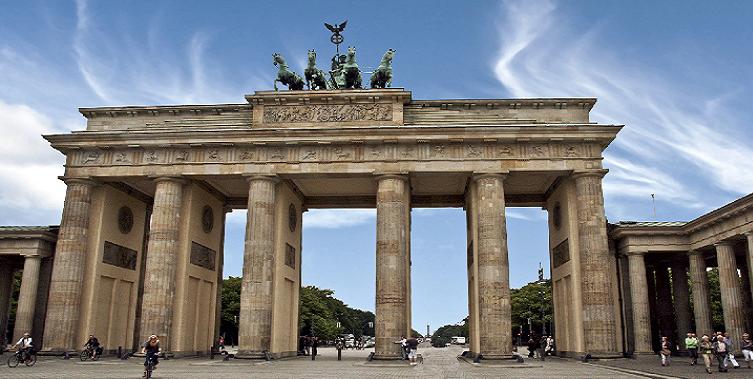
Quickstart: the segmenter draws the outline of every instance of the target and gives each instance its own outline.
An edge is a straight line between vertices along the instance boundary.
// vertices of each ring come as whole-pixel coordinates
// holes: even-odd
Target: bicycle
[[[36,353],[32,351],[24,352],[23,350],[19,350],[8,358],[7,364],[9,368],[14,368],[18,366],[22,361],[26,366],[31,367],[36,363],[37,359]]]
[[[94,361],[98,360],[101,354],[101,348],[97,348],[97,355],[93,357],[94,349],[91,347],[87,347],[80,353],[80,357],[79,355],[81,361],[85,361],[90,359]]]
[[[147,356],[147,364],[145,367],[143,378],[150,379],[152,376],[153,371],[156,365],[155,360],[159,355],[161,353],[156,353]]]

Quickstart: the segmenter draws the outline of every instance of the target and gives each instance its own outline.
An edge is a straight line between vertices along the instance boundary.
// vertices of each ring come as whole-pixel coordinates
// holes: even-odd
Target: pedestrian
[[[545,351],[547,338],[546,336],[542,336],[536,348],[536,352],[540,360],[543,361],[545,360]]]
[[[720,334],[716,336],[716,341],[713,342],[713,349],[716,358],[718,362],[718,368],[719,372],[727,372],[726,363],[726,356],[728,355],[729,349],[728,345],[724,340],[724,336]]]
[[[748,333],[744,333],[742,339],[741,344],[741,348],[745,361],[747,365],[748,369],[751,369],[751,361],[753,361],[753,341]]]
[[[702,355],[707,373],[711,374],[712,356],[714,355],[714,351],[712,343],[709,336],[704,334],[701,339],[699,346],[700,346],[700,351]]]
[[[304,344],[304,355],[307,356],[311,355],[311,350],[312,336],[310,335],[305,337],[303,342]]]
[[[537,337],[535,333],[531,333],[527,345],[529,353],[528,356],[530,358],[534,358],[536,349],[538,344],[537,341]]]
[[[670,362],[671,350],[671,343],[668,338],[669,337],[664,336],[662,337],[661,338],[661,348],[660,352],[661,360],[661,366],[669,366]]]
[[[685,340],[685,344],[688,351],[690,355],[691,360],[690,365],[692,366],[697,364],[698,356],[698,344],[699,342],[696,336],[693,332],[688,332]]]
[[[408,359],[407,346],[407,340],[405,336],[401,336],[400,340],[393,342],[400,345],[401,358],[402,360],[406,360]]]
[[[221,351],[225,349],[225,341],[224,336],[220,336],[218,339],[218,349]]]
[[[316,356],[318,353],[318,337],[314,336],[312,337],[311,338],[311,357],[312,361],[315,360]]]
[[[728,362],[731,362],[735,370],[740,368],[739,364],[736,360],[734,353],[734,340],[730,337],[729,333],[724,333],[724,341],[728,347],[728,351],[727,355],[724,360],[724,366],[728,368]]]
[[[548,336],[546,339],[546,342],[545,355],[553,355],[554,353],[554,340],[552,336]]]
[[[419,341],[414,337],[412,337],[406,340],[406,344],[408,348],[408,356],[410,360],[410,365],[415,365],[417,364],[416,360],[417,356],[417,348],[419,344]]]

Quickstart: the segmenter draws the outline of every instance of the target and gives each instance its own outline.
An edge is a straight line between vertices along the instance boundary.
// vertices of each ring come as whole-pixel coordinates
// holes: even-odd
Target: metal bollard
[[[122,346],[118,346],[117,354],[118,358],[122,359]]]
[[[341,361],[342,355],[342,349],[340,348],[337,349],[338,353],[338,357],[337,360],[340,361]]]

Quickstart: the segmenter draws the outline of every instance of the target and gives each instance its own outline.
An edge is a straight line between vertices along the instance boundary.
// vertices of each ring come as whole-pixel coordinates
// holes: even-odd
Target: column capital
[[[251,174],[253,175],[244,175],[246,181],[250,183],[254,181],[261,180],[270,181],[276,184],[280,182],[281,180],[278,176],[273,174],[267,175]]]
[[[94,186],[98,186],[101,184],[90,177],[73,177],[59,176],[58,179],[62,181],[67,185],[77,184],[81,185]]]
[[[471,178],[473,181],[477,181],[486,178],[497,178],[501,180],[505,179],[509,173],[510,172],[503,172],[488,173],[480,172],[474,172]]]
[[[734,242],[729,240],[721,240],[723,241],[719,241],[713,244],[715,247],[724,246],[730,246],[730,247],[734,245]]]
[[[745,232],[742,234],[749,238],[753,237],[753,230]]]
[[[374,172],[373,174],[376,181],[378,181],[388,179],[396,179],[403,180],[407,182],[409,179],[408,172]]]
[[[584,177],[595,177],[602,178],[607,174],[609,170],[607,169],[594,169],[590,170],[582,170],[574,171],[571,175],[572,179],[576,179]]]
[[[649,252],[647,251],[628,251],[624,253],[624,255],[629,257],[632,256],[644,256]]]
[[[187,184],[188,180],[180,176],[151,176],[153,177],[149,177],[156,183],[163,182],[174,182],[180,184]]]

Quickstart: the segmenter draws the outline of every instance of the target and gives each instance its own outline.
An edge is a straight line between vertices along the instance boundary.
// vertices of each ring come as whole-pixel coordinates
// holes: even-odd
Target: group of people
[[[735,352],[736,345],[734,340],[730,337],[729,333],[716,332],[710,336],[705,334],[699,340],[695,333],[688,332],[684,342],[691,359],[690,365],[697,365],[699,351],[703,359],[706,371],[711,375],[714,358],[716,359],[719,372],[727,372],[730,364],[736,369],[741,368],[735,357]],[[753,362],[753,342],[749,333],[744,333],[739,346],[745,361],[748,369],[750,369]],[[661,347],[660,354],[662,367],[670,364],[673,347],[669,338],[665,336],[661,338]]]
[[[527,357],[536,359],[537,358],[543,361],[547,355],[553,355],[554,349],[554,340],[552,336],[539,336],[534,333],[532,333],[529,338],[527,345],[529,353]]]
[[[417,350],[419,343],[418,339],[414,337],[406,338],[405,336],[401,336],[401,340],[394,342],[401,345],[401,354],[403,360],[410,360],[411,365],[417,365]]]
[[[310,356],[313,361],[318,354],[319,341],[318,337],[311,335],[306,336],[301,336],[299,342],[301,355]]]

